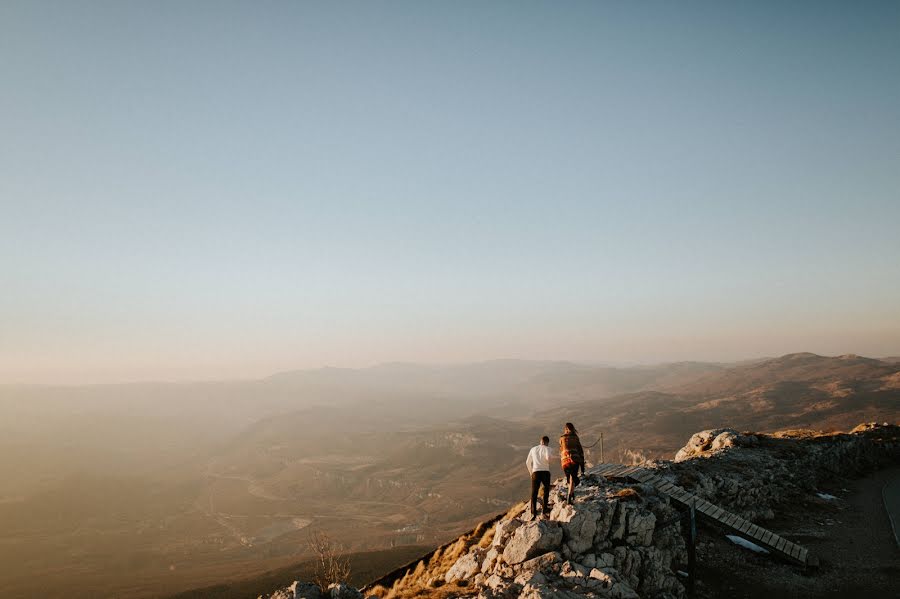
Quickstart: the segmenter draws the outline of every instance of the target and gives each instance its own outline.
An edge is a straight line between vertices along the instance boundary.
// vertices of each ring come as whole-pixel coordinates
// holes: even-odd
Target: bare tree
[[[625,449],[622,453],[622,463],[627,465],[636,466],[647,464],[650,460],[642,450],[635,450]]]
[[[344,582],[349,578],[351,571],[349,560],[343,553],[343,547],[331,539],[324,531],[310,532],[308,543],[309,547],[316,557],[316,568],[313,582],[319,586],[322,591],[327,591],[329,584]]]

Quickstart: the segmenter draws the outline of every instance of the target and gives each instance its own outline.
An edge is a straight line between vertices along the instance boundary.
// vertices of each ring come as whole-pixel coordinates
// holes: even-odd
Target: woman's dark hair
[[[566,431],[574,433],[577,433],[577,431],[573,424],[570,422],[566,422],[565,427]]]
[[[547,436],[543,436],[541,439],[541,443],[545,445],[548,445],[549,443],[549,437]]]

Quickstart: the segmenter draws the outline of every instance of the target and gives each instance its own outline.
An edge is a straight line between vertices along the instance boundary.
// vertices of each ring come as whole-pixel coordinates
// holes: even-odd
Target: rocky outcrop
[[[641,597],[679,598],[685,594],[672,568],[686,559],[678,512],[669,504],[668,499],[649,487],[637,487],[637,493],[622,493],[627,486],[609,483],[588,472],[572,506],[563,502],[563,490],[558,490],[549,519],[532,520],[527,512],[511,513],[497,523],[490,548],[484,552],[474,547],[451,567],[445,578],[447,582],[457,581],[459,574],[475,572],[477,561],[482,561],[471,581],[482,599],[596,597],[622,598]]]
[[[754,447],[758,441],[757,437],[753,435],[746,435],[732,429],[723,428],[718,429],[702,431],[693,435],[685,446],[676,453],[675,461],[680,462],[694,457],[714,455],[723,450],[733,447]]]
[[[686,560],[686,547],[681,531],[681,514],[653,486],[613,483],[588,469],[572,505],[564,503],[565,490],[557,486],[549,518],[532,519],[523,504],[440,548],[380,586],[367,587],[363,592],[380,597],[427,595],[439,586],[441,596],[477,595],[479,599],[574,599],[578,597],[624,599],[628,598],[681,599],[686,593],[675,572]],[[771,518],[780,504],[815,490],[819,481],[839,475],[850,475],[900,460],[900,426],[866,424],[845,435],[796,431],[771,435],[746,434],[730,429],[707,430],[693,435],[674,462],[660,461],[645,464],[663,477],[751,521]],[[324,594],[314,585],[295,583],[267,599],[362,599],[362,594],[344,585],[332,585]]]
[[[900,427],[884,424],[869,423],[859,426],[850,433],[824,433],[802,430],[763,435],[740,434],[730,429],[721,429],[694,434],[686,446],[677,453],[682,459],[675,462],[658,461],[650,465],[678,484],[713,503],[752,521],[765,521],[773,518],[779,505],[813,493],[821,482],[831,480],[836,476],[850,476],[873,470],[884,464],[900,462]],[[733,445],[714,447],[714,442],[724,435],[730,440],[732,432],[736,437]]]
[[[561,529],[556,522],[548,522],[543,521],[530,521],[518,527],[507,543],[502,553],[503,560],[508,564],[515,565],[559,547],[563,534]]]

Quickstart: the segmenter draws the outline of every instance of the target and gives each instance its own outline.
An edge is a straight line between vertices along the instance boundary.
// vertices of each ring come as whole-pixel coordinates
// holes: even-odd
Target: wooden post
[[[696,574],[696,542],[697,534],[695,504],[697,500],[695,497],[691,504],[689,512],[688,542],[687,546],[688,558],[688,592],[692,597],[694,589]]]
[[[599,438],[600,444],[600,463],[606,463],[604,462],[603,451],[603,432],[600,432],[600,440]]]

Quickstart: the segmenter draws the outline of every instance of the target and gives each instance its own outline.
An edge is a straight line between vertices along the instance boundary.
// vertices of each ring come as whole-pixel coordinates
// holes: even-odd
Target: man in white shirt
[[[531,449],[526,460],[526,465],[531,475],[531,503],[530,503],[532,519],[536,518],[536,504],[538,492],[541,485],[543,486],[543,496],[542,509],[544,516],[549,516],[550,466],[550,461],[552,454],[549,444],[549,437],[543,436],[541,440],[541,444],[536,446]]]

